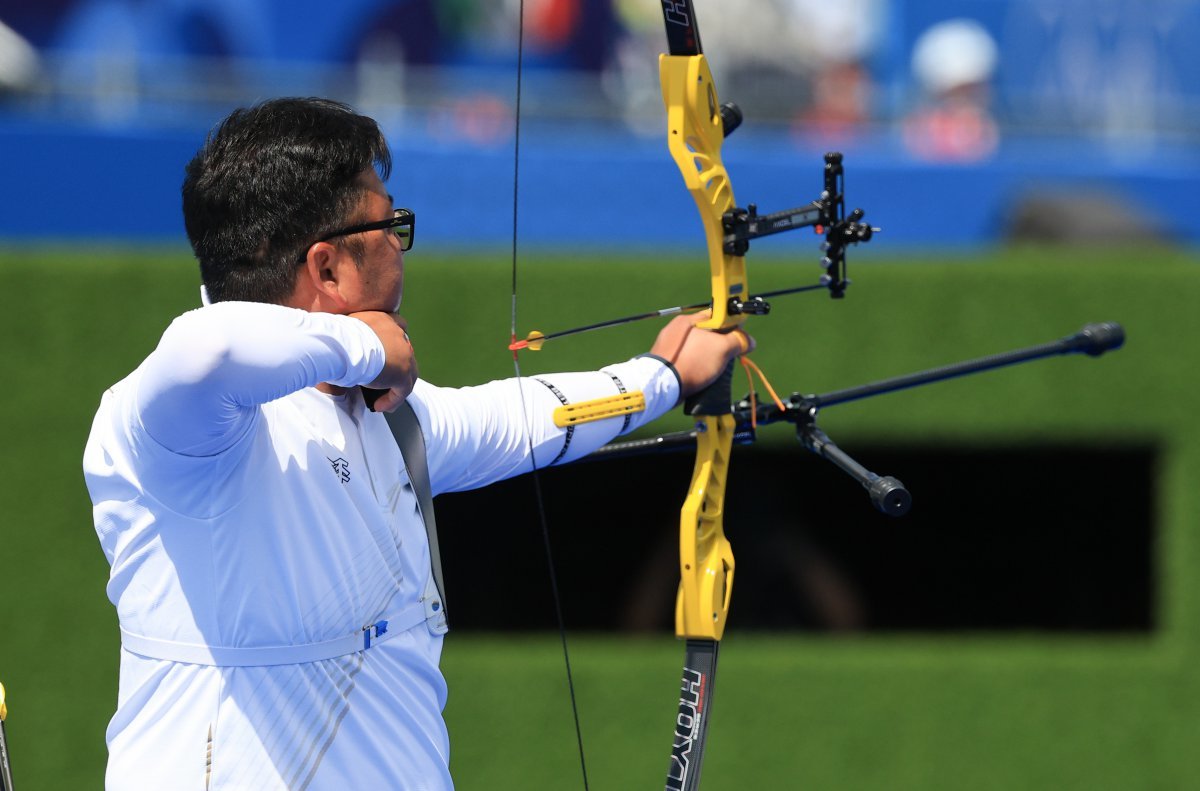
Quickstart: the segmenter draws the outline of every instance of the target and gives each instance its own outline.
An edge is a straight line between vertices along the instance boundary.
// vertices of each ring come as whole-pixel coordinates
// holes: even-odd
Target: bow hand
[[[710,318],[705,312],[676,317],[663,328],[649,352],[671,363],[680,377],[681,397],[689,398],[712,388],[731,372],[734,359],[753,350],[755,346],[754,339],[738,327],[728,331],[709,331],[696,326]],[[728,397],[729,383],[726,381],[724,411],[729,411],[730,401]]]

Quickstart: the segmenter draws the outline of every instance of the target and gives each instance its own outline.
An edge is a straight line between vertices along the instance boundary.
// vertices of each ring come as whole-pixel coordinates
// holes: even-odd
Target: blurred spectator
[[[547,57],[549,65],[576,70],[601,71],[612,61],[614,45],[620,31],[612,0],[529,0],[526,5],[526,23],[527,45],[531,45],[532,52]]]
[[[803,139],[822,147],[837,147],[854,137],[870,119],[875,87],[867,62],[872,56],[878,43],[885,6],[881,0],[855,0],[833,4],[823,0],[787,0],[791,7],[795,27],[804,33],[796,41],[808,51],[811,62],[810,86],[808,103],[792,116],[793,129]]]
[[[865,120],[871,91],[865,61],[872,53],[878,34],[882,0],[844,0],[836,4],[820,0],[694,0],[701,40],[722,99],[738,103],[749,121],[781,121],[824,130],[843,130]],[[657,55],[667,48],[661,9],[653,4],[624,0],[617,5],[628,35],[619,48],[617,68],[622,72],[613,83],[626,103],[629,116],[653,116],[655,130],[661,126],[661,97],[657,89]]]
[[[916,40],[912,57],[912,71],[922,93],[919,105],[904,122],[904,140],[909,150],[919,158],[938,161],[977,161],[993,155],[998,143],[998,129],[990,110],[991,83],[998,61],[997,46],[990,34],[977,22],[967,19],[953,19],[933,25]]]
[[[793,130],[799,138],[820,147],[840,147],[854,137],[869,119],[874,88],[869,72],[864,63],[855,60],[830,62],[822,66],[812,79],[811,103],[793,118]]]
[[[32,45],[15,31],[0,21],[0,95],[25,91],[32,88],[40,71],[38,54]]]
[[[521,3],[516,0],[477,2],[475,8],[477,17],[464,53],[467,58],[478,58],[482,53],[493,52],[492,62],[507,66],[515,58],[519,27],[523,29],[525,66],[537,69],[545,68],[597,72],[608,67],[614,56],[615,45],[622,32],[613,0],[525,0],[523,21]]]

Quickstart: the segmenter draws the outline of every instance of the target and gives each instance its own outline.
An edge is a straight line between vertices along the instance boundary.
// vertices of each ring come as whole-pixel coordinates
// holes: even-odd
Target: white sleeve
[[[591,372],[549,374],[495,381],[477,387],[441,388],[419,379],[408,401],[412,405],[424,432],[431,485],[434,494],[477,488],[530,470],[565,463],[587,455],[618,435],[631,431],[664,414],[680,401],[679,380],[674,368],[660,359],[647,355]],[[641,390],[647,405],[643,411],[559,429],[553,422],[553,411],[561,405]]]
[[[158,345],[138,371],[134,405],[144,430],[159,444],[176,453],[195,456],[212,455],[230,447],[252,424],[258,413],[257,406],[322,382],[349,387],[374,381],[384,367],[384,350],[377,336],[365,323],[353,318],[262,303],[224,302],[185,313],[169,326]]]

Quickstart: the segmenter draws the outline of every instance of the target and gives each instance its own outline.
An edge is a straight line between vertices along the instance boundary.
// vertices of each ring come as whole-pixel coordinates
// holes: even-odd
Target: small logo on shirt
[[[327,459],[330,463],[334,472],[340,479],[343,484],[348,483],[350,479],[350,472],[349,463],[344,459],[340,457],[336,459]]]

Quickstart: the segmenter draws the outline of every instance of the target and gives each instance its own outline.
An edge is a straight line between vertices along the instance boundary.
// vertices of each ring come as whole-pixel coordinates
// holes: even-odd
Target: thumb
[[[740,356],[748,354],[756,349],[756,340],[740,327],[736,327],[728,333],[735,342],[735,356]]]
[[[376,412],[392,412],[404,402],[405,395],[395,388],[390,388],[382,393],[375,401],[371,409]]]

